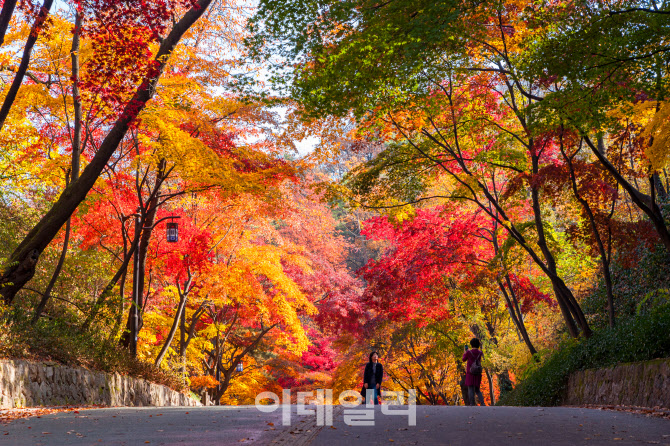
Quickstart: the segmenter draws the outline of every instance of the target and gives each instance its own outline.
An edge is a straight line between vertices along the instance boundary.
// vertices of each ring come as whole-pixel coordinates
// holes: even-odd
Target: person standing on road
[[[364,373],[364,383],[362,392],[367,399],[367,389],[372,389],[374,404],[379,406],[379,392],[380,392],[383,375],[383,367],[379,362],[379,355],[375,350],[369,354],[369,361],[366,365]]]
[[[468,349],[467,344],[465,347],[465,351],[461,360],[466,361],[466,369],[465,384],[468,388],[468,399],[469,405],[476,406],[475,398],[475,394],[478,398],[481,406],[485,406],[483,395],[480,389],[483,369],[481,365],[481,361],[483,357],[483,353],[479,349],[481,344],[478,338],[474,338],[469,342],[473,349]]]

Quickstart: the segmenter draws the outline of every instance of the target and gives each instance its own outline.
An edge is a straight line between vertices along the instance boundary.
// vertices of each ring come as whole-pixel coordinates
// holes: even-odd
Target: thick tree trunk
[[[45,0],[32,27],[25,45],[21,61],[12,83],[0,110],[0,131],[1,131],[10,110],[16,98],[19,89],[23,81],[29,66],[32,50],[39,36],[45,21],[49,13],[54,0]]]
[[[0,292],[6,305],[11,305],[16,294],[34,275],[36,265],[41,254],[84,199],[96,181],[127,132],[130,123],[134,120],[154,94],[158,81],[170,55],[184,34],[208,8],[212,0],[199,0],[173,28],[169,34],[162,42],[156,56],[156,69],[151,78],[146,79],[137,90],[134,96],[99,147],[97,152],[83,172],[78,180],[71,183],[63,192],[55,204],[29,233],[11,255],[0,279]]]
[[[14,11],[17,1],[18,0],[5,0],[3,3],[2,9],[0,12],[0,46],[4,45],[4,40],[8,26]]]

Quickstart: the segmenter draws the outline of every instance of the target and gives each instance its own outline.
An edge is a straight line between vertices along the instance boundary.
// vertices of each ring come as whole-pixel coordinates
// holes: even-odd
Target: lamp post
[[[178,242],[178,224],[173,220],[181,217],[172,215],[173,216],[162,218],[149,227],[142,227],[142,217],[141,210],[139,207],[134,215],[135,221],[135,232],[138,245],[135,249],[133,259],[133,293],[132,312],[130,332],[130,352],[133,357],[137,357],[137,346],[138,340],[141,297],[139,294],[139,281],[143,278],[139,271],[140,259],[139,247],[140,239],[139,232],[146,229],[151,230],[159,223],[167,219],[171,220],[167,225],[166,238],[168,243],[174,243]]]
[[[243,373],[243,364],[240,362],[238,362],[236,366],[236,371],[241,373],[242,371]]]

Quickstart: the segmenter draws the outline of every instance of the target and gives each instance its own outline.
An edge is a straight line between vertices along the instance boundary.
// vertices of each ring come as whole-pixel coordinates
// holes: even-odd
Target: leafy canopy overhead
[[[246,41],[253,55],[278,62],[273,65],[273,85],[279,91],[293,95],[308,110],[317,113],[345,114],[351,106],[361,113],[380,99],[400,98],[426,88],[431,83],[422,75],[436,70],[444,53],[444,43],[458,49],[460,36],[467,31],[456,19],[464,10],[474,10],[479,3],[467,1],[409,1],[379,2],[375,0],[318,2],[306,0],[295,2],[272,1],[260,1],[259,9],[249,25],[254,37]],[[287,70],[285,66],[296,67],[294,71]]]

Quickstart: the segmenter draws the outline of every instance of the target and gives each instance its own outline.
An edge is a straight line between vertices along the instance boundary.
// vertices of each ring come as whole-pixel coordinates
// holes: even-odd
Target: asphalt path
[[[629,413],[577,408],[541,408],[416,406],[415,423],[407,412],[407,406],[389,406],[383,411],[381,407],[369,408],[362,406],[348,408],[327,406],[318,424],[316,414],[298,414],[296,405],[280,407],[272,413],[262,413],[254,407],[215,407],[117,408],[82,410],[78,413],[66,412],[19,420],[0,426],[0,446],[121,445],[238,445],[242,444],[307,446],[312,445],[381,445],[566,445],[631,445],[654,444],[670,446],[670,420]],[[365,421],[369,426],[351,425]],[[400,410],[391,415],[390,410]]]

